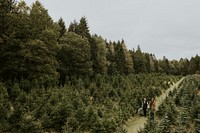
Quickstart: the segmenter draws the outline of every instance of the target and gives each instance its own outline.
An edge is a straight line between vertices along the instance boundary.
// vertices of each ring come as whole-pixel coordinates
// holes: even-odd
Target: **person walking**
[[[146,116],[146,114],[148,103],[146,98],[144,98],[142,103],[143,113],[144,111],[144,116]]]
[[[150,102],[150,118],[154,120],[155,114],[155,109],[156,103],[155,102],[155,98],[152,98]]]

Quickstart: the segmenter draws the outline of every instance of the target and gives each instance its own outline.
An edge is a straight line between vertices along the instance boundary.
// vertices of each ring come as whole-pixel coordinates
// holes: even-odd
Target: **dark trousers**
[[[150,119],[153,120],[154,120],[155,116],[155,111],[152,111],[151,109],[150,114]]]
[[[144,114],[145,117],[146,115],[146,108],[143,108]]]

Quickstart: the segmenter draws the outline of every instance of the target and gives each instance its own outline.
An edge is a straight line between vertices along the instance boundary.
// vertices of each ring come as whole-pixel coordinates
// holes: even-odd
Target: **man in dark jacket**
[[[148,103],[146,99],[147,98],[144,98],[142,103],[143,113],[144,111],[144,116],[146,116],[146,112],[148,104]]]

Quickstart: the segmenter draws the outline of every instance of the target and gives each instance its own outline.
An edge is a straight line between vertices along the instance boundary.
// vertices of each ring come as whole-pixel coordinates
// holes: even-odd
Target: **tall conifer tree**
[[[64,35],[66,32],[66,28],[65,23],[61,17],[58,21],[58,24],[60,28],[59,33],[60,33],[59,37],[60,39],[63,35],[64,37]]]

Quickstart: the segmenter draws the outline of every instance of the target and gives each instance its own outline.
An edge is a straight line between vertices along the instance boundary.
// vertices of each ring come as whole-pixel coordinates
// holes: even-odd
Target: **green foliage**
[[[95,45],[96,50],[95,53],[92,53],[97,55],[94,55],[95,59],[93,62],[93,67],[96,74],[107,74],[108,62],[106,56],[106,43],[103,39],[102,37],[95,36],[93,37],[96,47]]]
[[[200,131],[200,112],[199,114],[198,112],[197,117],[195,120],[196,132],[197,133],[199,133]]]
[[[6,89],[2,83],[0,83],[0,130],[1,130],[5,127],[7,127],[7,118],[11,115],[12,111],[11,109],[10,111],[9,104],[9,97],[8,93]]]
[[[158,110],[156,114],[160,117],[165,115],[166,113],[166,105],[165,104],[161,104],[158,108]]]
[[[199,104],[200,100],[198,87],[200,82],[200,80],[199,75],[194,75],[192,76],[187,76],[184,80],[179,87],[179,90],[177,91],[172,92],[164,102],[159,107],[159,109],[157,113],[156,121],[158,121],[158,124],[154,128],[158,130],[154,132],[159,132],[159,133],[163,132],[178,133],[195,132],[199,132]],[[149,130],[153,130],[147,125],[145,128],[144,132]]]
[[[136,51],[129,51],[126,47],[124,40],[116,42],[106,42],[106,40],[97,35],[91,36],[88,23],[86,17],[82,17],[79,22],[74,21],[69,27],[67,34],[65,24],[61,17],[56,24],[52,19],[48,12],[39,1],[34,2],[31,7],[27,6],[25,2],[22,1],[18,3],[12,0],[1,1],[1,18],[0,25],[1,29],[0,40],[0,77],[5,81],[11,80],[14,81],[15,79],[20,80],[26,79],[31,80],[41,80],[48,78],[47,82],[56,80],[59,78],[63,86],[64,86],[68,77],[70,81],[71,73],[69,67],[73,67],[76,71],[75,77],[79,78],[80,76],[85,75],[89,77],[98,74],[104,74],[115,75],[119,74],[126,75],[135,73],[158,72],[163,72],[169,74],[177,74],[198,73],[199,69],[199,56],[197,55],[190,60],[184,59],[177,61],[171,61],[164,57],[163,60],[157,60],[154,54],[143,53],[139,46]],[[79,62],[76,65],[70,66],[68,62],[74,60]],[[75,48],[71,46],[75,46],[80,49],[78,52],[74,52]],[[82,45],[84,52],[80,54]],[[74,32],[73,36],[70,32]],[[84,73],[88,72],[88,74]]]
[[[157,130],[158,130],[159,133],[169,133],[170,131],[170,122],[169,124],[170,121],[167,115],[163,118],[162,118]]]
[[[130,52],[127,50],[124,40],[121,40],[123,41],[117,43],[115,46],[115,52],[116,50],[115,58],[117,66],[117,71],[118,69],[119,74],[123,74],[127,75],[128,74],[132,74],[134,71],[132,59]]]
[[[200,57],[197,55],[190,60],[184,59],[177,61],[170,61],[166,57],[158,61],[154,55],[142,52],[139,46],[136,51],[129,51],[126,46],[124,40],[116,42],[108,42],[102,37],[97,35],[91,36],[88,23],[86,18],[82,17],[79,22],[75,21],[69,25],[68,32],[62,17],[56,24],[52,19],[48,12],[40,2],[36,0],[29,8],[24,1],[16,2],[13,0],[0,0],[0,82],[0,132],[75,132],[81,132],[85,131],[92,132],[127,132],[119,127],[130,117],[134,115],[137,110],[141,105],[141,99],[144,97],[154,97],[159,95],[169,87],[167,83],[169,80],[175,82],[180,77],[161,74],[159,72],[170,74],[182,75],[197,73],[200,71]],[[190,118],[195,119],[196,127],[198,127],[199,111],[199,107],[194,105],[199,105],[199,98],[192,94],[194,87],[200,82],[197,80],[190,81],[194,78],[189,78],[184,82],[192,82],[192,84],[184,84],[185,88],[170,97],[172,98],[162,105],[158,113],[161,118],[164,114],[169,117],[163,121],[163,125],[167,126],[166,123],[172,124],[182,124],[182,121],[190,121]],[[186,110],[182,115],[177,113],[182,106],[183,110],[189,108],[192,104],[194,107],[190,110]],[[180,123],[175,120],[180,116]],[[156,128],[159,123],[154,123]],[[59,88],[57,84],[64,86]],[[176,102],[171,102],[173,98]]]
[[[1,7],[0,14],[0,19],[1,17],[0,22],[0,30],[1,28],[0,33],[0,38],[3,39],[6,31],[9,26],[7,23],[9,19],[9,15],[13,10],[15,5],[15,1],[13,0],[0,0],[0,9]]]
[[[54,56],[55,54],[57,37],[56,33],[56,29],[51,18],[41,4],[37,0],[33,5],[31,9],[23,2],[18,3],[14,8],[14,11],[8,14],[8,21],[9,25],[3,35],[4,37],[3,41],[1,45],[1,52],[0,56],[1,60],[0,74],[4,80],[12,79],[10,80],[19,79],[17,80],[27,79],[32,80],[41,78],[45,78],[48,76],[55,80],[58,75],[56,71],[56,67],[57,63]]]
[[[62,45],[61,49],[58,53],[57,56],[57,60],[58,58],[60,64],[59,72],[64,75],[64,77],[68,75],[69,76],[75,76],[79,77],[84,76],[90,76],[92,73],[92,68],[90,59],[91,57],[90,51],[90,47],[88,43],[87,39],[83,38],[75,33],[69,32],[67,34],[60,39],[60,44]]]
[[[150,85],[158,87],[157,80],[166,80],[172,76],[154,74],[144,75],[134,75],[124,76],[120,75],[111,77],[109,76],[103,76],[99,74],[93,80],[89,82],[89,87],[85,89],[85,80],[81,78],[71,85],[67,85],[64,87],[53,87],[46,90],[39,81],[29,81],[25,80],[19,83],[6,83],[11,93],[7,93],[6,89],[2,84],[1,91],[1,104],[5,110],[1,110],[2,114],[1,121],[5,123],[0,129],[7,130],[11,132],[43,132],[45,131],[49,132],[53,131],[62,132],[81,132],[85,131],[92,132],[117,132],[121,131],[125,132],[125,130],[119,128],[129,117],[133,116],[141,105],[141,98],[147,96],[148,93],[155,93],[155,89],[145,89]],[[165,87],[160,89],[165,90]]]
[[[132,52],[132,56],[134,67],[135,72],[138,73],[143,73],[147,72],[146,66],[145,66],[147,61],[144,54],[142,52],[140,48],[140,47],[139,45],[136,51],[137,52]]]
[[[66,31],[65,23],[64,22],[62,18],[61,17],[58,21],[58,24],[60,28],[59,33],[60,31],[59,39],[63,36],[65,35]]]
[[[197,73],[198,73],[199,70],[200,72],[200,58],[197,54],[195,57],[192,57],[189,63],[188,69],[188,73],[192,74]]]
[[[163,60],[159,61],[160,67],[160,71],[162,72],[166,72],[164,73],[169,74],[171,70],[170,69],[170,64],[168,59],[167,59],[164,55]]]

